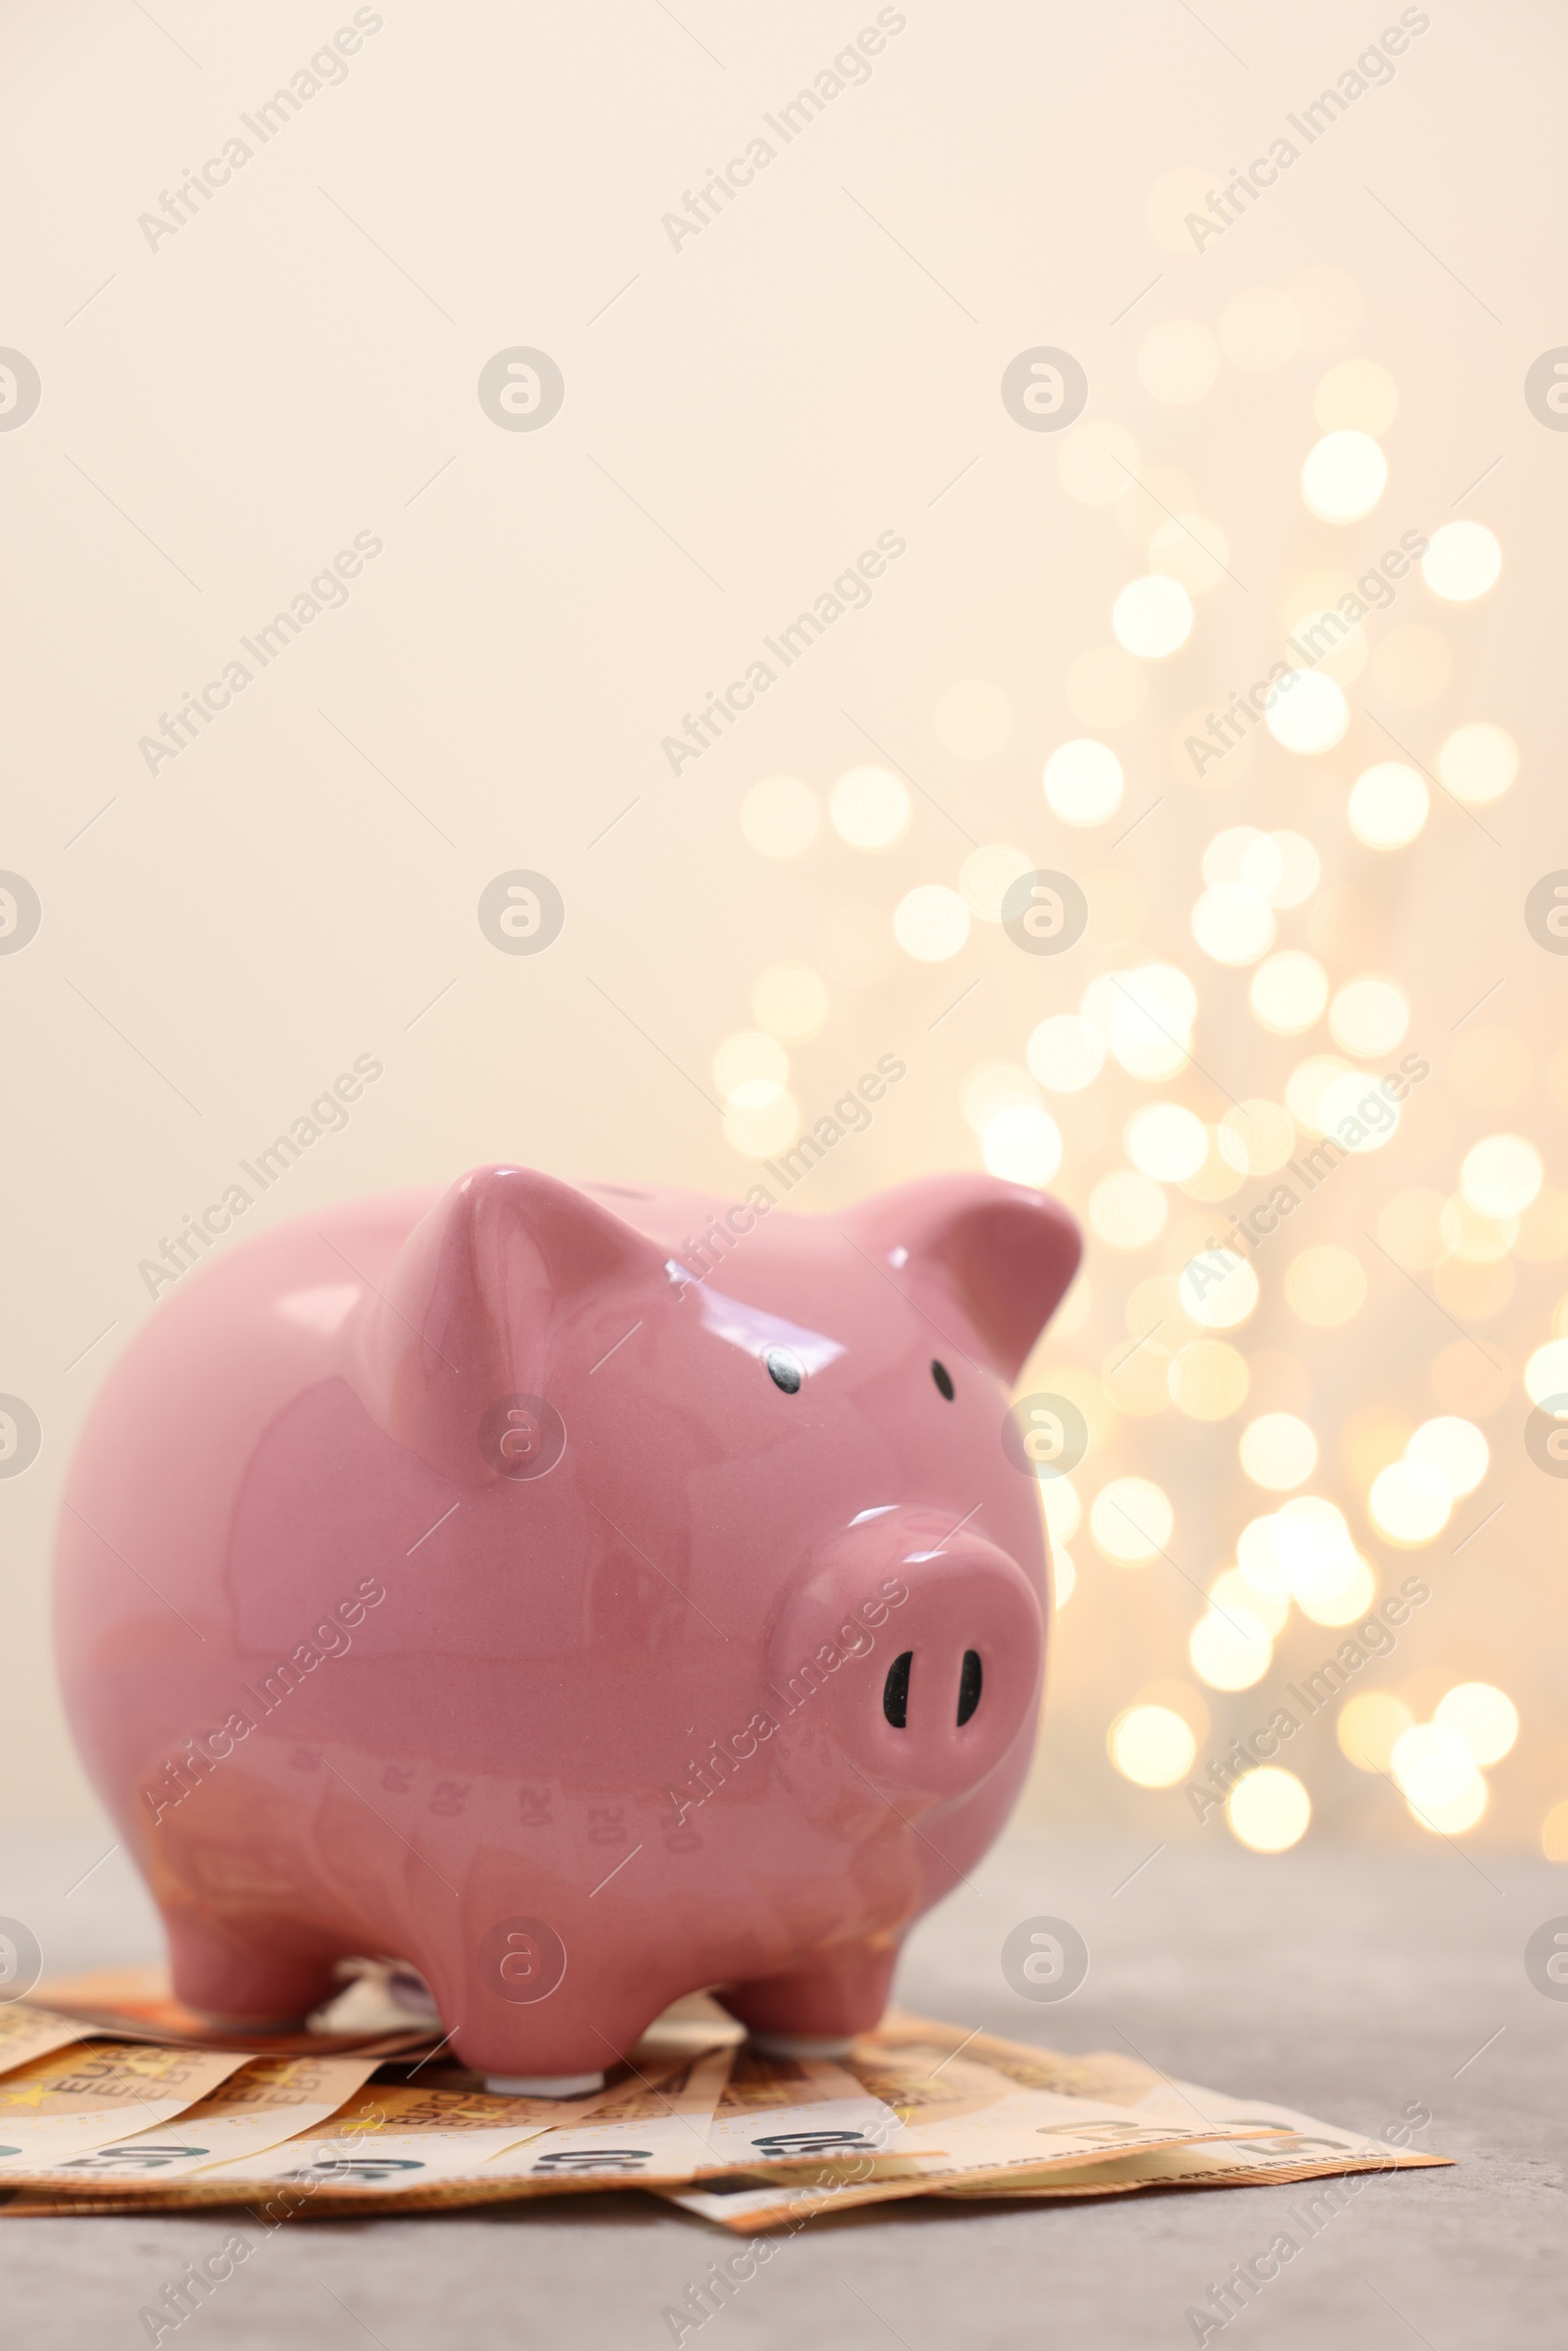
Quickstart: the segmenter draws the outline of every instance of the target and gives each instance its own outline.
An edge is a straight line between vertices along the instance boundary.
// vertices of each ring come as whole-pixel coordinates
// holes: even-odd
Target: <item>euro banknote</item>
[[[765,2056],[707,1995],[677,2003],[595,2090],[567,2099],[499,2096],[454,2060],[433,2020],[409,2024],[367,1983],[315,2033],[249,2036],[251,2047],[213,2047],[219,2029],[174,2007],[157,1979],[99,1978],[0,2009],[0,2215],[101,2213],[245,2205],[268,2219],[441,2210],[617,2187],[639,2187],[738,2234],[798,2227],[821,2211],[919,2195],[1030,2201],[1421,2167],[1446,2159],[1169,2076],[1133,2051],[1065,2053],[896,2010],[837,2061]]]

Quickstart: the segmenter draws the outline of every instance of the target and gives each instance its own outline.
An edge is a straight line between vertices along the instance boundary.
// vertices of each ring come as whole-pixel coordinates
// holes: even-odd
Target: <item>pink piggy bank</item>
[[[161,1306],[104,1385],[70,1473],[58,1558],[57,1633],[68,1709],[94,1781],[164,1914],[178,1997],[244,2030],[300,2018],[330,1995],[344,1955],[396,1956],[423,1974],[459,2055],[496,2084],[565,2092],[598,2079],[673,1998],[709,1986],[766,2046],[827,2052],[879,2019],[902,1936],[996,1838],[1027,1769],[1040,1702],[1050,1572],[1036,1486],[1003,1445],[1009,1386],[1078,1264],[1075,1223],[1038,1192],[978,1175],[923,1179],[825,1219],[670,1191],[588,1187],[503,1165],[469,1172],[449,1190],[362,1200],[237,1246]]]

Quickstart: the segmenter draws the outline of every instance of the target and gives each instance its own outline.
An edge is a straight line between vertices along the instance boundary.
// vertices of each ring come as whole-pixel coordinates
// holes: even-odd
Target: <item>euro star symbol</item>
[[[50,2092],[50,2086],[47,2082],[39,2082],[23,2088],[6,2092],[0,2102],[9,2107],[40,2107],[44,2099]]]

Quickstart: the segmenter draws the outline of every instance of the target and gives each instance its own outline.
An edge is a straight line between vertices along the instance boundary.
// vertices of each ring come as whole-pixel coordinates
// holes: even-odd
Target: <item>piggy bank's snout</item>
[[[789,1694],[802,1725],[813,1711],[851,1771],[894,1802],[935,1803],[956,1798],[979,1787],[1034,1727],[1043,1668],[1043,1626],[1036,1595],[1018,1564],[993,1545],[964,1535],[948,1547],[930,1540],[840,1545],[786,1610],[775,1644],[776,1687]]]

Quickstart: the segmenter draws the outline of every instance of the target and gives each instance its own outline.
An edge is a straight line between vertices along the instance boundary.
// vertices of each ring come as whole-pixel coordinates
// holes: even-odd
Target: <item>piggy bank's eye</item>
[[[766,1368],[775,1385],[785,1394],[793,1395],[799,1392],[803,1384],[804,1370],[798,1359],[785,1348],[769,1349],[764,1358]]]
[[[933,1359],[930,1368],[935,1385],[946,1399],[953,1400],[955,1396],[955,1388],[953,1380],[945,1365],[939,1360]]]

